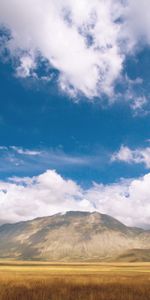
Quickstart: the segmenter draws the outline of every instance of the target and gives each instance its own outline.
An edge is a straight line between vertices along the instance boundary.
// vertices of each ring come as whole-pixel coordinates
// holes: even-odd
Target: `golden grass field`
[[[30,262],[0,261],[0,300],[150,300],[150,263],[115,263],[107,264],[103,263],[99,264],[94,263],[88,264],[57,264]]]

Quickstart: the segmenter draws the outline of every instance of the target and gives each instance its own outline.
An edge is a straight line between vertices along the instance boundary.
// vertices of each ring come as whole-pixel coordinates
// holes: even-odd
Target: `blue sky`
[[[149,130],[150,126],[150,120],[148,106],[146,108],[146,113],[138,110],[136,114],[124,99],[118,101],[114,104],[109,105],[105,103],[101,105],[101,99],[97,99],[92,103],[82,96],[75,102],[67,95],[58,90],[56,81],[49,83],[35,82],[32,78],[22,79],[16,78],[11,62],[5,63],[1,62],[0,74],[1,98],[1,125],[0,129],[1,145],[6,147],[15,146],[20,148],[41,151],[49,152],[49,159],[42,157],[38,155],[29,157],[25,155],[18,155],[9,149],[0,152],[2,156],[10,155],[15,156],[16,160],[9,165],[7,161],[1,162],[1,178],[5,178],[13,175],[25,176],[30,175],[35,175],[52,167],[62,174],[78,181],[84,184],[90,184],[92,180],[105,183],[117,181],[121,176],[127,178],[141,175],[145,173],[145,169],[143,165],[126,164],[121,162],[112,163],[110,160],[112,153],[118,150],[122,144],[132,148],[139,148],[149,146],[148,140],[150,136]],[[147,63],[148,50],[144,52],[136,64],[130,59],[127,63],[126,70],[131,70],[127,73],[130,79],[135,78],[135,71],[137,63],[143,70],[150,70]],[[54,154],[57,156],[68,157],[83,159],[83,162],[71,163],[67,162],[61,163],[57,159],[54,159]],[[144,81],[142,85],[145,93],[148,93],[148,85],[146,82],[149,76],[144,71],[139,74]],[[130,68],[133,63],[133,69]]]
[[[7,197],[6,207],[10,212],[10,217],[5,218],[5,210],[0,217],[1,223],[8,219],[13,221],[43,215],[47,209],[43,204],[45,200],[41,200],[38,213],[34,216],[31,206],[25,214],[26,208],[18,200],[19,191],[26,188],[27,196],[32,198],[35,191],[40,185],[42,193],[45,193],[45,183],[49,179],[49,184],[61,182],[63,188],[75,202],[68,204],[68,198],[62,194],[63,199],[62,210],[73,209],[90,210],[94,209],[111,214],[128,224],[138,224],[138,219],[141,226],[147,226],[150,215],[149,196],[147,192],[149,181],[150,157],[150,104],[149,100],[150,82],[150,24],[148,15],[149,1],[145,0],[143,5],[134,1],[105,1],[95,0],[87,5],[87,0],[73,2],[72,0],[58,1],[54,4],[51,0],[37,1],[35,9],[34,1],[25,1],[13,0],[11,4],[7,1],[2,0],[0,4],[0,129],[0,180],[2,186],[1,191],[0,201]],[[59,211],[59,197],[56,197],[59,185],[55,184],[55,204],[48,207],[50,213]],[[123,213],[122,203],[130,197],[132,205]],[[139,213],[134,223],[132,219],[136,204],[140,202]],[[108,204],[112,194],[115,202]],[[143,209],[147,210],[145,217],[141,217]],[[15,195],[11,193],[15,185]],[[32,192],[27,193],[32,185]],[[118,210],[117,201],[121,202]],[[31,202],[34,208],[34,198]],[[109,209],[114,204],[114,210]],[[135,197],[139,192],[140,198]],[[103,195],[105,203],[101,200]],[[38,19],[42,20],[40,25]]]

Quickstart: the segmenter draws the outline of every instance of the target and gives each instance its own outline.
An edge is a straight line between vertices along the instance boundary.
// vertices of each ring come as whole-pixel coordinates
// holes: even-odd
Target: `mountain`
[[[133,250],[129,250],[118,257],[117,259],[118,263],[119,261],[124,262],[150,262],[150,249],[131,249]]]
[[[17,223],[15,224],[7,224],[0,226],[0,258],[10,258],[30,260],[69,261],[67,262],[78,261],[131,261],[146,261],[146,260],[150,261],[150,231],[137,228],[128,227],[112,217],[96,212],[91,213],[87,212],[68,212],[64,214],[58,214],[48,217],[38,218],[31,221]]]

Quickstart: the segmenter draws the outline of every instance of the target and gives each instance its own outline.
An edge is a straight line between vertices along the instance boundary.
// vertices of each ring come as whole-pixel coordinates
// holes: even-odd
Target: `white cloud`
[[[28,173],[29,171],[33,172],[41,172],[46,169],[53,168],[57,168],[62,169],[68,167],[78,167],[76,168],[85,167],[92,166],[92,167],[101,162],[101,158],[97,155],[83,155],[66,153],[60,148],[57,149],[47,148],[26,149],[26,148],[15,146],[0,146],[0,171],[5,173],[8,172],[23,172]]]
[[[131,107],[135,113],[135,115],[139,112],[141,112],[146,104],[147,104],[148,100],[145,96],[135,96],[135,94],[133,98],[131,98],[132,102],[131,103]],[[145,111],[143,112],[146,114],[149,112]]]
[[[145,165],[149,170],[150,166],[150,147],[142,148],[137,149],[133,150],[127,147],[122,145],[119,151],[113,154],[111,158],[112,161],[120,161],[125,162],[131,164],[141,164],[141,163]]]
[[[35,72],[32,71],[36,68],[35,60],[34,62],[33,56],[32,58],[30,55],[26,55],[21,57],[20,58],[20,63],[18,67],[16,69],[16,74],[19,78],[20,77],[24,78],[32,76],[36,76]]]
[[[149,110],[147,109],[147,105],[149,101],[149,96],[145,95],[144,94],[143,92],[139,92],[138,88],[143,82],[138,77],[137,79],[133,81],[128,79],[129,78],[125,78],[124,82],[126,89],[124,92],[124,100],[128,102],[133,112],[134,116],[137,116],[140,112],[140,114],[145,115],[149,114]],[[122,93],[118,96],[122,97]]]
[[[58,212],[65,211],[69,209],[74,210],[82,210],[82,192],[80,187],[74,182],[70,180],[65,180],[58,174],[55,171],[50,170],[36,177],[28,178],[13,178],[8,182],[0,182],[0,217],[1,221],[4,220],[17,221],[40,216],[50,215]],[[90,203],[86,206],[90,211],[91,207]],[[85,201],[83,201],[83,207],[85,207]]]
[[[119,151],[114,153],[111,158],[111,161],[121,161],[131,163],[133,160],[132,151],[127,147],[122,145]]]
[[[136,49],[141,37],[144,36],[146,43],[150,42],[149,10],[150,6],[149,0],[142,1],[133,0],[129,1],[113,0],[95,0],[91,1],[85,0],[55,0],[21,0],[1,0],[0,5],[0,22],[11,30],[12,38],[7,45],[13,57],[18,57],[20,63],[16,71],[18,76],[24,77],[36,74],[37,60],[38,55],[48,61],[49,65],[56,69],[60,72],[59,79],[59,83],[62,89],[74,95],[79,91],[89,98],[102,94],[106,94],[112,97],[115,82],[121,74],[125,57]],[[135,16],[138,16],[137,22]]]
[[[142,226],[150,223],[150,191],[149,187],[150,183],[150,173],[139,179],[123,180],[115,184],[109,185],[105,185],[95,184],[87,193],[87,199],[92,203],[93,203],[98,211],[111,215],[115,217],[126,224],[130,226]]]
[[[137,39],[138,43],[141,37],[143,38],[143,42],[146,42],[148,45],[150,42],[150,20],[149,15],[150,5],[150,1],[148,0],[140,1],[142,0],[128,0],[127,20],[129,24],[130,30],[132,34],[133,40]]]
[[[60,212],[64,212],[69,210],[92,211],[96,210],[102,213],[105,213],[114,216],[128,225],[138,225],[143,226],[149,224],[150,216],[150,191],[149,187],[150,183],[150,173],[139,179],[123,180],[115,184],[108,185],[98,184],[94,183],[90,189],[84,189],[73,181],[62,178],[56,171],[48,170],[48,171],[38,176],[21,178],[15,177],[8,180],[0,182],[0,218],[1,222],[11,221],[12,222],[48,215]]]
[[[17,153],[21,155],[33,156],[37,156],[42,154],[42,152],[37,150],[34,150],[24,149],[20,147],[13,146],[9,146],[11,147],[7,148],[7,150],[11,149],[15,151]]]

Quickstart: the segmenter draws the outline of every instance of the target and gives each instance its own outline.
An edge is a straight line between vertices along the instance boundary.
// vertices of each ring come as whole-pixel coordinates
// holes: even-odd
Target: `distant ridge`
[[[92,213],[88,212],[71,211],[64,214],[58,214],[48,217],[39,218],[29,221],[12,224],[7,224],[0,226],[0,258],[8,258],[30,260],[42,260],[67,262],[84,261],[126,261],[150,261],[150,231],[138,228],[127,227],[122,223],[112,217],[96,212]]]

